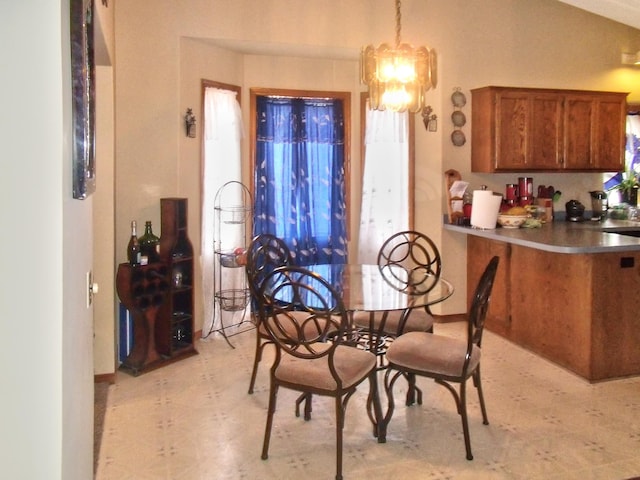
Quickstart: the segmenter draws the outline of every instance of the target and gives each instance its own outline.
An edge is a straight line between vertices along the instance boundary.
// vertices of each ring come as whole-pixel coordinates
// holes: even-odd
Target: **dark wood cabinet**
[[[193,250],[187,234],[187,199],[170,198],[161,200],[161,218],[160,261],[146,265],[132,266],[127,263],[119,264],[116,280],[117,293],[122,303],[131,313],[133,321],[133,347],[121,365],[121,369],[135,375],[154,369],[174,361],[196,354],[194,346],[194,301],[193,297],[194,283]]]
[[[168,268],[163,263],[154,263],[146,265],[132,266],[127,263],[119,264],[116,279],[116,286],[118,295],[122,303],[130,312],[133,325],[133,342],[131,350],[121,365],[121,369],[135,375],[157,367],[162,363],[163,359],[156,345],[156,337],[155,333],[159,310],[166,300],[169,288]]]
[[[472,90],[472,171],[485,173],[505,171],[621,171],[624,165],[625,124],[627,93],[499,87],[485,87]]]
[[[186,198],[162,198],[161,203],[161,221],[160,258],[166,264],[169,274],[169,283],[167,300],[161,307],[159,311],[159,319],[156,332],[156,342],[161,353],[168,356],[174,356],[184,351],[192,351],[194,347],[194,269],[193,248],[188,236],[187,225],[188,202]]]

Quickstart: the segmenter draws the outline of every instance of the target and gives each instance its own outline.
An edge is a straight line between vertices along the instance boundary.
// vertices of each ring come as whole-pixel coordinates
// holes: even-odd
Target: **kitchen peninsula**
[[[444,229],[467,235],[467,291],[471,295],[485,265],[494,254],[502,258],[494,286],[486,327],[490,330],[568,369],[590,381],[596,381],[640,374],[640,239],[631,235],[640,231],[639,222],[606,220],[602,222],[575,222],[554,221],[537,228],[483,230],[447,224]]]

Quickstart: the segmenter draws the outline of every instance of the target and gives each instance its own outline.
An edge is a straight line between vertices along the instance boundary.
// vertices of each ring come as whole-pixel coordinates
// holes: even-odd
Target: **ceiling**
[[[231,50],[249,54],[278,55],[287,55],[296,54],[302,57],[317,57],[354,60],[359,57],[359,49],[349,49],[334,47],[325,47],[305,45],[277,44],[266,42],[256,42],[220,39],[210,40],[199,39],[208,43],[212,43]],[[640,0],[557,0],[561,2],[618,22],[640,30]]]
[[[640,30],[640,0],[559,0],[562,2],[596,14],[635,28]]]

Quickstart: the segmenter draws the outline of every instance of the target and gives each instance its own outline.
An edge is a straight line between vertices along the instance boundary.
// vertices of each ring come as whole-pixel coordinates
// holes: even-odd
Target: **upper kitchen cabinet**
[[[472,90],[472,171],[481,173],[519,171],[623,171],[624,157],[626,102],[627,93],[500,87],[491,86]]]

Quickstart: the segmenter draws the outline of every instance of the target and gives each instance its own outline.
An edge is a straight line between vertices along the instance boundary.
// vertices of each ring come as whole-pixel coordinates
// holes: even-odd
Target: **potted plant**
[[[623,180],[616,186],[612,189],[620,191],[620,196],[621,202],[626,203],[632,206],[637,206],[638,189],[640,188],[640,181],[637,175],[634,171],[626,171],[622,173]]]

